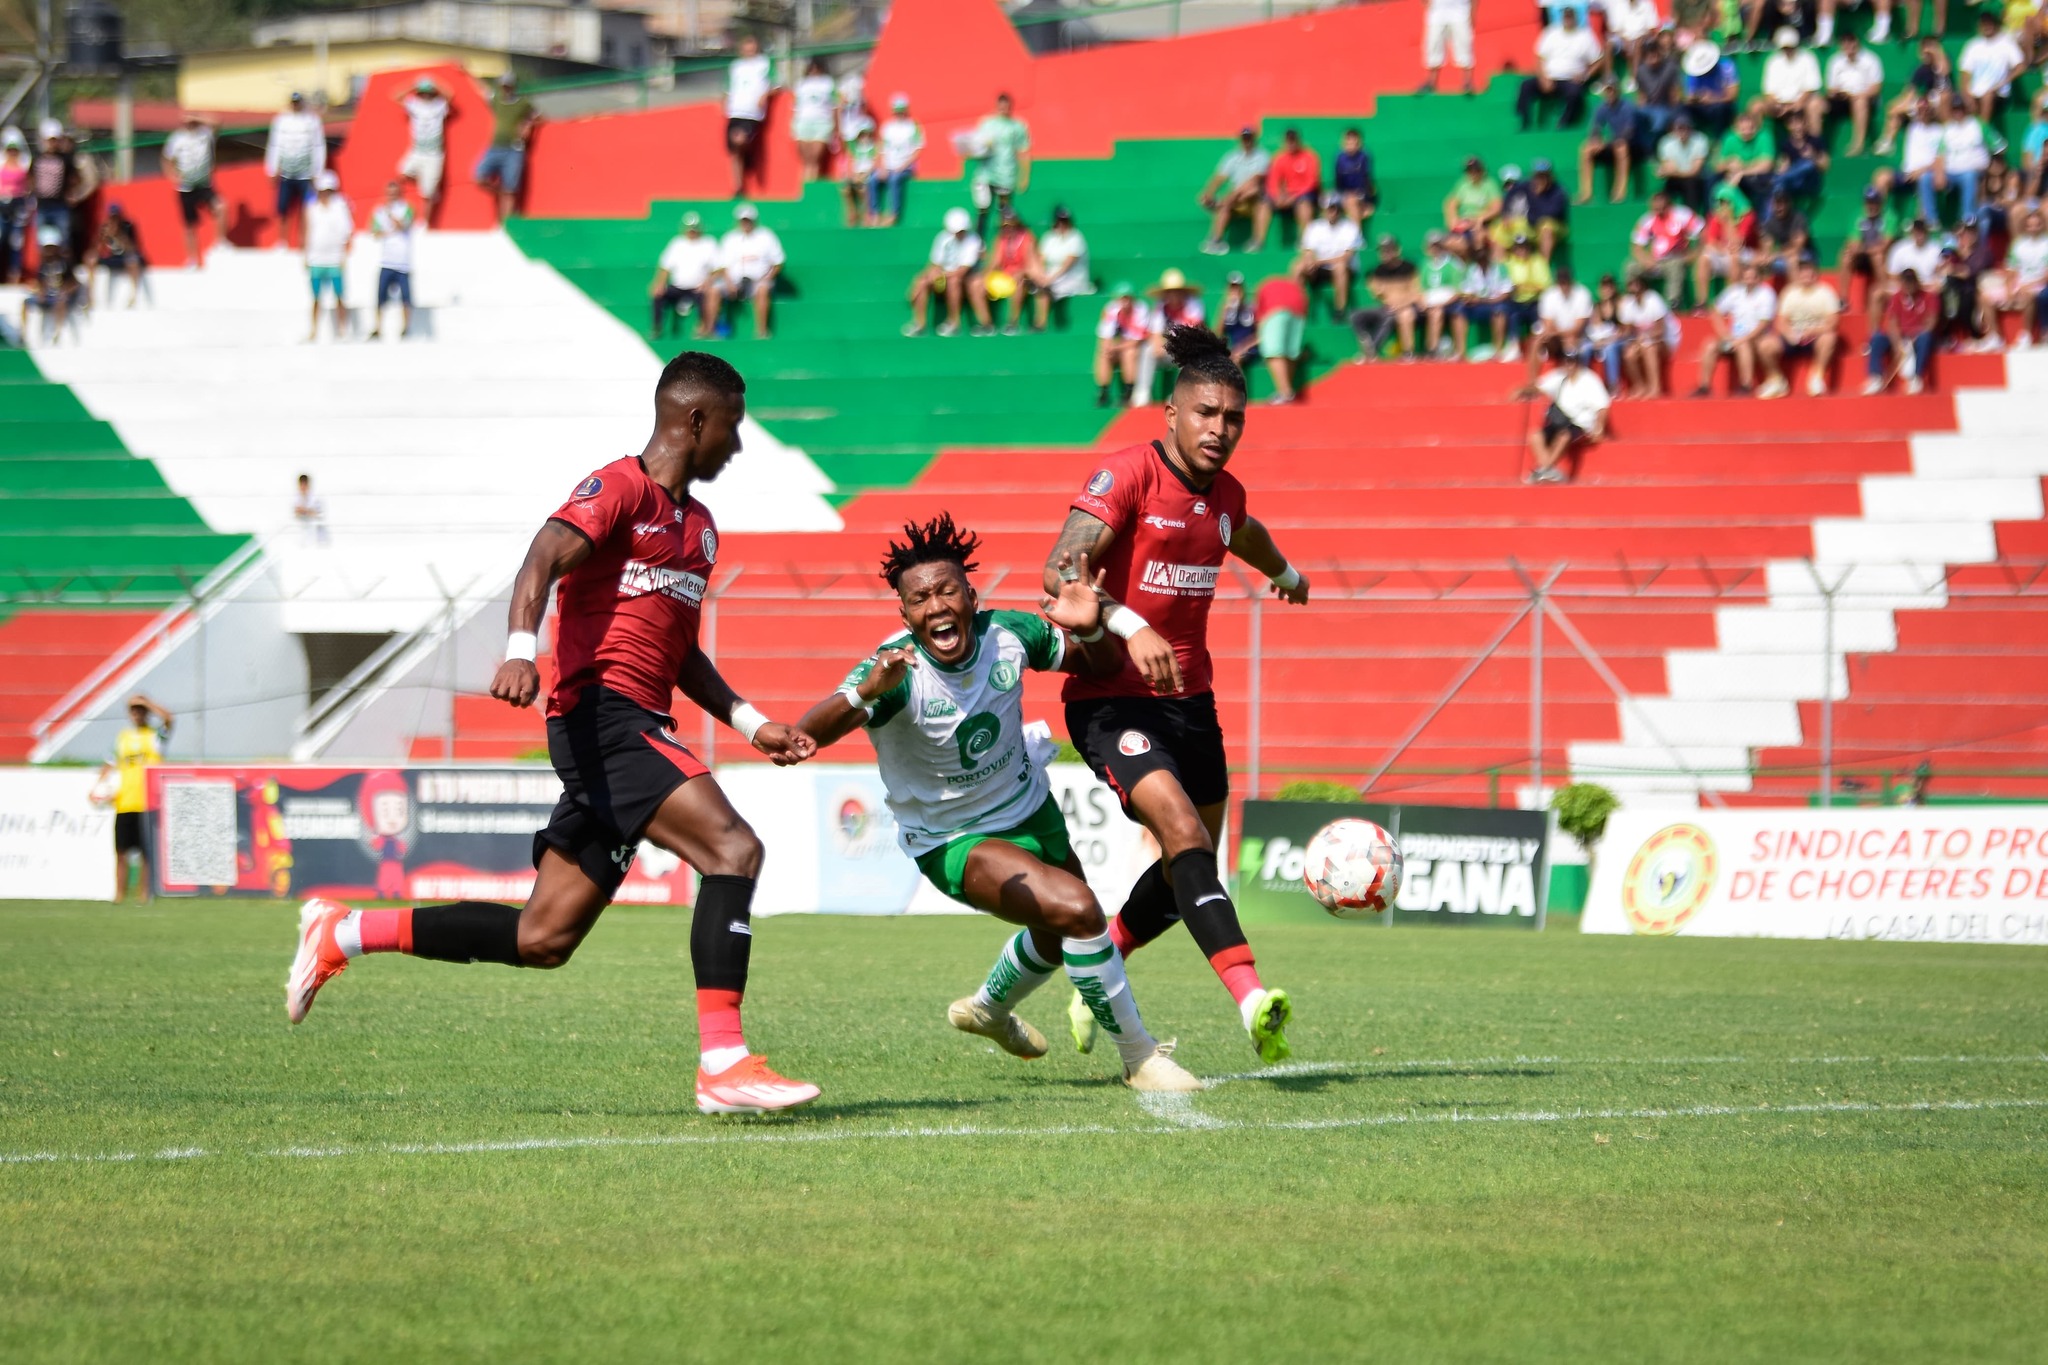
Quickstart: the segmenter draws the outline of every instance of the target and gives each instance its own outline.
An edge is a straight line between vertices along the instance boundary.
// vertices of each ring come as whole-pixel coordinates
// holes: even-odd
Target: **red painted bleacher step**
[[[109,656],[155,620],[155,612],[84,610],[26,607],[0,623],[0,657],[6,660],[5,678],[0,683],[0,761],[25,761],[35,742],[32,726]]]

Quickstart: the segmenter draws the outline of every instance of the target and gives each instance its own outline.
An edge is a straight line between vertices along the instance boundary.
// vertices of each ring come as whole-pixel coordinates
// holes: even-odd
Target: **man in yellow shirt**
[[[131,853],[140,861],[141,877],[139,899],[146,904],[151,898],[150,867],[145,822],[148,806],[147,769],[163,760],[162,745],[168,740],[174,719],[169,711],[139,693],[129,702],[130,725],[118,733],[113,759],[102,770],[103,781],[110,773],[119,775],[115,798],[116,904],[126,899],[128,864]]]

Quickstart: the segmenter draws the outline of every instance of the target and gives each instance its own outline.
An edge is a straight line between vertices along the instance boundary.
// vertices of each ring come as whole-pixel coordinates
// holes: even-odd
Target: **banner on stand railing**
[[[115,884],[112,808],[91,801],[97,777],[96,768],[0,768],[0,899],[112,900]]]
[[[1620,812],[1611,818],[1601,842],[1583,925],[1584,932],[1649,935],[1749,936],[2007,944],[2048,944],[2048,806],[1986,806],[1852,809],[1758,808],[1703,810],[1675,818],[1672,812]]]

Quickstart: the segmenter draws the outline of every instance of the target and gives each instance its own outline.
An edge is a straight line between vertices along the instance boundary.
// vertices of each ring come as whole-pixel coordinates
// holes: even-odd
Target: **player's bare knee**
[[[758,876],[764,852],[761,840],[744,820],[735,816],[730,824],[720,832],[707,852],[704,865],[697,870],[704,875],[721,875],[754,878]]]
[[[1099,903],[1091,893],[1067,897],[1058,897],[1045,907],[1048,925],[1066,938],[1093,938],[1107,932],[1107,921]]]
[[[580,935],[553,929],[530,929],[522,923],[519,931],[518,948],[521,965],[528,968],[551,969],[565,965],[573,955],[580,942]]]

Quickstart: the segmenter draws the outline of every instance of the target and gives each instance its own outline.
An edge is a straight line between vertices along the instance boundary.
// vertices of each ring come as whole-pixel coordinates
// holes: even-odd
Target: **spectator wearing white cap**
[[[725,144],[731,163],[735,200],[744,195],[746,177],[753,168],[773,86],[771,58],[762,53],[758,39],[750,33],[740,39],[738,56],[728,69],[725,105],[726,121]]]
[[[982,262],[984,243],[973,230],[973,217],[965,207],[947,209],[942,229],[935,237],[925,266],[915,276],[908,291],[912,317],[902,330],[905,336],[918,336],[925,330],[930,300],[936,294],[944,299],[947,318],[935,328],[938,335],[946,338],[958,334],[963,302],[971,305],[975,318],[974,335],[994,334],[985,289],[968,289],[968,281]]]
[[[693,210],[682,215],[679,234],[671,238],[662,251],[650,289],[651,307],[650,340],[658,344],[663,338],[670,318],[678,320],[693,308],[699,314],[695,334],[700,340],[710,336],[716,327],[720,305],[723,262],[719,242],[703,232],[701,216]]]
[[[719,245],[724,294],[736,302],[752,299],[756,337],[765,340],[771,336],[771,301],[774,287],[785,262],[784,250],[776,233],[760,225],[758,211],[752,204],[743,202],[734,207],[735,226],[724,235]]]
[[[73,206],[79,200],[82,175],[79,161],[60,121],[50,118],[42,121],[38,128],[40,145],[29,163],[28,183],[39,245],[50,233],[69,246],[72,240]]]
[[[337,341],[347,334],[350,319],[343,292],[343,272],[354,227],[351,207],[339,192],[339,178],[332,170],[320,170],[315,179],[316,192],[312,201],[305,206],[305,257],[312,296],[309,342],[317,340],[322,296],[331,292],[333,300],[333,332]]]
[[[1763,66],[1759,107],[1766,117],[1781,119],[1806,109],[1816,101],[1824,87],[1820,63],[1814,51],[1801,47],[1799,30],[1788,25],[1777,29],[1773,38],[1774,50]]]
[[[327,166],[324,128],[319,116],[308,108],[304,94],[295,91],[290,95],[287,108],[275,116],[270,127],[265,154],[265,173],[274,179],[280,249],[297,248],[297,220],[307,212],[307,202],[313,191],[314,182]]]
[[[398,174],[415,185],[425,209],[425,220],[431,223],[440,201],[445,171],[445,127],[453,108],[431,77],[420,77],[410,90],[396,97],[408,119],[410,141],[408,149],[398,166]]]
[[[17,282],[22,269],[28,218],[32,207],[26,144],[19,131],[10,126],[0,131],[0,285]]]
[[[907,185],[913,177],[925,141],[922,127],[911,117],[909,96],[898,92],[892,97],[890,117],[882,123],[878,136],[876,171],[869,182],[869,208],[871,221],[878,226],[893,226],[901,219]]]

